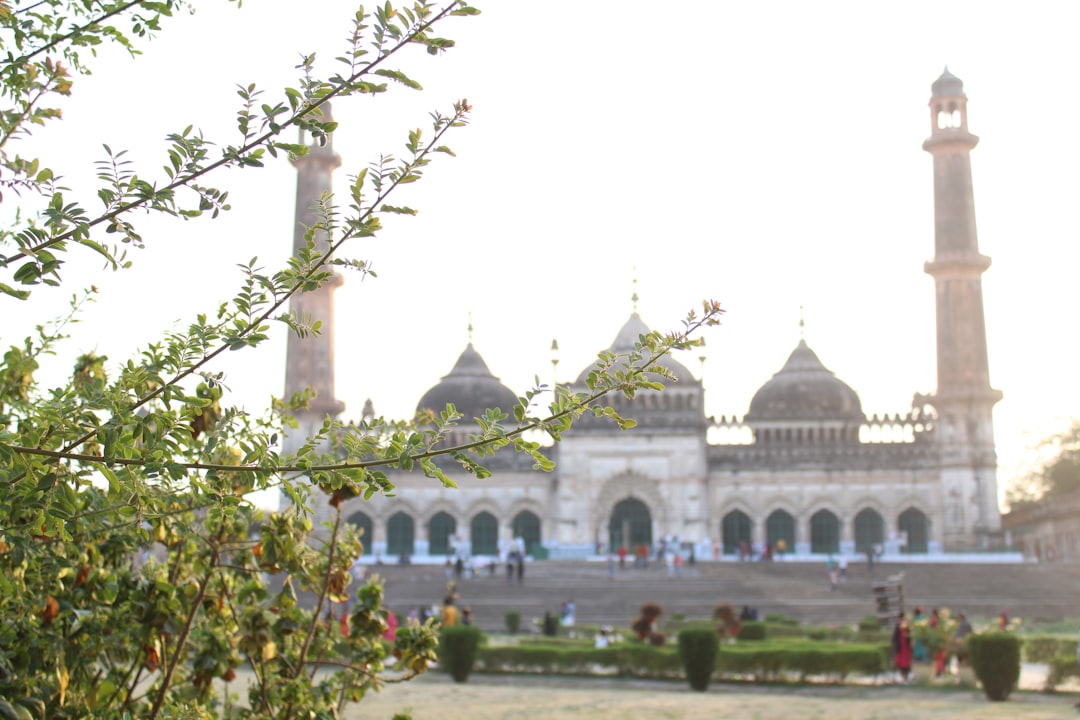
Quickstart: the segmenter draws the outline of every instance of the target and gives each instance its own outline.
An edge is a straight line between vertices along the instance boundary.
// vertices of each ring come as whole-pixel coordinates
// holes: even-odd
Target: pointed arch
[[[885,535],[884,519],[878,511],[869,507],[865,507],[855,515],[853,522],[854,526],[855,548],[856,552],[863,553],[873,549],[875,545],[880,545],[884,543]]]
[[[766,542],[775,549],[782,538],[788,551],[795,552],[796,521],[794,515],[783,508],[776,508],[766,517]]]
[[[740,510],[736,509],[725,514],[721,522],[721,535],[723,546],[723,553],[729,555],[737,553],[743,542],[747,546],[751,545],[752,522],[749,515]]]
[[[637,546],[642,545],[652,548],[652,518],[648,506],[639,499],[630,497],[622,500],[616,504],[612,511],[608,525],[609,547],[616,548],[624,546],[631,551]]]
[[[541,545],[542,536],[540,516],[528,510],[522,510],[513,517],[511,526],[512,536],[516,538],[523,538],[525,554],[535,555],[535,549]]]
[[[906,545],[902,547],[902,552],[911,553],[927,553],[929,549],[929,529],[930,522],[928,516],[921,510],[913,506],[900,513],[898,520],[898,530],[902,533],[906,533],[907,541]]]
[[[470,522],[470,532],[471,554],[476,555],[498,555],[498,521],[494,515],[487,511],[482,511],[473,516]]]
[[[810,518],[811,553],[835,553],[839,552],[840,524],[837,515],[828,509],[821,509],[814,513]]]
[[[374,540],[373,529],[373,519],[366,513],[361,511],[357,511],[348,516],[346,520],[347,523],[356,527],[361,533],[362,551],[364,555],[371,555]]]
[[[456,519],[446,511],[439,511],[432,516],[428,522],[428,541],[429,545],[428,554],[433,556],[438,555],[450,555],[453,550],[451,541],[451,537],[456,534],[457,524]]]
[[[412,516],[403,511],[398,511],[389,517],[387,521],[387,555],[391,556],[414,555],[415,531],[415,523]]]
[[[623,473],[607,480],[597,495],[594,508],[596,515],[596,527],[600,529],[609,527],[616,504],[627,498],[637,499],[646,505],[653,520],[660,527],[665,527],[667,519],[666,505],[659,491],[657,482],[636,473]],[[650,538],[652,533],[650,528]]]

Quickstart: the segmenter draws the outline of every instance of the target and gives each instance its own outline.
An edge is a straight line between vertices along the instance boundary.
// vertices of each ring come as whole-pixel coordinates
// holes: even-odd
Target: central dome
[[[615,354],[624,354],[633,351],[640,336],[647,334],[651,331],[635,311],[620,330],[608,351]],[[694,379],[690,371],[681,363],[673,358],[670,352],[655,363],[669,370],[680,382],[688,382]],[[577,379],[577,384],[584,385],[589,375],[594,369],[596,365],[590,365],[581,372]]]
[[[800,340],[799,344],[789,357],[783,368],[761,387],[752,399],[746,421],[836,420],[865,420],[860,401],[855,391],[826,368],[804,340]]]
[[[485,409],[496,408],[512,416],[513,408],[518,402],[517,396],[494,376],[479,353],[470,342],[448,375],[424,394],[417,406],[418,413],[430,410],[437,414],[445,410],[446,405],[452,403],[467,421],[483,416]]]

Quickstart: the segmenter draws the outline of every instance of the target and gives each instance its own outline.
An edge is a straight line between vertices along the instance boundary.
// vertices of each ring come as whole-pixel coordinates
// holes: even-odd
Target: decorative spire
[[[804,306],[800,305],[800,314],[799,323],[800,339],[805,339],[805,327],[804,310]]]
[[[468,324],[467,328],[468,338],[468,344],[471,345],[473,341],[473,334],[472,313],[470,310],[468,313]]]
[[[637,314],[637,305],[639,298],[636,289],[637,283],[638,281],[636,275],[636,266],[634,266],[634,277],[632,281],[633,285],[633,290],[631,298],[632,304],[632,310],[634,314]]]

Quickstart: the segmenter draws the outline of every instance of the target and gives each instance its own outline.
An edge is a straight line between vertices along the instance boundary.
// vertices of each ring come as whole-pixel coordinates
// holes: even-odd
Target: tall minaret
[[[294,452],[312,434],[320,428],[327,415],[336,416],[344,410],[344,404],[335,398],[334,383],[334,331],[333,292],[343,282],[342,277],[336,273],[316,291],[294,294],[290,301],[290,312],[298,316],[306,323],[322,321],[320,333],[301,338],[292,333],[288,336],[285,398],[310,386],[316,394],[307,410],[298,414],[299,428],[288,433],[284,442],[285,452]],[[330,192],[332,171],[341,164],[341,158],[333,151],[332,136],[327,138],[325,145],[312,144],[307,155],[294,159],[298,171],[293,248],[294,255],[305,246],[305,233],[319,221],[316,208],[323,195]],[[315,233],[315,246],[321,251],[328,249],[328,240],[324,230]],[[332,121],[330,103],[324,103],[320,108],[323,114],[322,122]]]
[[[970,155],[979,138],[968,131],[967,104],[962,81],[946,70],[933,84],[930,103],[932,131],[922,148],[933,156],[935,216],[935,257],[925,265],[925,271],[934,278],[936,291],[938,389],[931,401],[938,413],[938,433],[943,455],[944,526],[943,538],[947,546],[962,547],[984,539],[987,533],[1000,529],[1000,516],[997,503],[996,458],[993,434],[992,408],[1003,396],[990,386],[981,281],[982,274],[990,267],[990,258],[978,252]]]

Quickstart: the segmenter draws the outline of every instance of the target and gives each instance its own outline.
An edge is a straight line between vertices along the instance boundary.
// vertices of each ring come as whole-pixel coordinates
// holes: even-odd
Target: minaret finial
[[[473,341],[473,332],[472,313],[470,310],[468,313],[468,324],[467,328],[468,336],[468,343],[471,345]]]
[[[804,306],[800,305],[800,316],[799,323],[800,335],[800,339],[805,339],[805,327],[804,310]]]
[[[632,281],[633,285],[633,290],[631,298],[632,304],[632,309],[634,314],[638,313],[637,312],[637,305],[639,298],[637,293],[636,288],[638,281],[636,275],[636,266],[634,266],[634,276]]]

